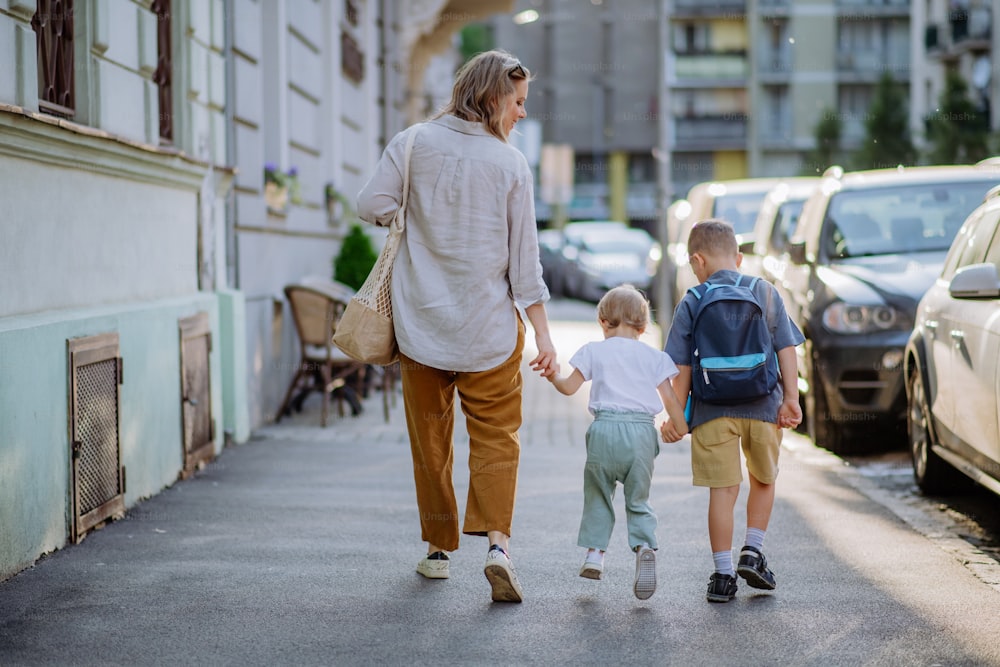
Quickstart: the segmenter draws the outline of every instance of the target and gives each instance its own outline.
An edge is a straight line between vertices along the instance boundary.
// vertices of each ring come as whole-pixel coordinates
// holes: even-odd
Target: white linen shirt
[[[670,356],[642,341],[616,336],[612,336],[601,341],[587,343],[571,357],[569,364],[581,373],[585,381],[592,381],[588,405],[590,412],[595,413],[599,410],[610,410],[630,412],[645,412],[655,416],[664,410],[664,405],[657,389],[663,382],[678,375],[679,371]]]
[[[389,142],[370,179],[358,196],[357,211],[362,220],[381,226],[390,225],[401,203],[405,146],[408,133],[418,131],[412,150],[405,230],[393,270],[391,294],[395,333],[400,352],[415,361],[442,370],[473,372],[496,368],[513,354],[518,334],[518,315],[514,303],[523,308],[549,300],[549,293],[542,279],[535,217],[532,173],[522,152],[487,132],[482,124],[447,115],[403,130]]]

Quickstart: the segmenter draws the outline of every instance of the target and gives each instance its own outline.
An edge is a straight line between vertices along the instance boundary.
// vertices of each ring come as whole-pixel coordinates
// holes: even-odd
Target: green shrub
[[[353,224],[344,239],[339,253],[334,260],[334,280],[345,284],[356,290],[360,288],[368,276],[378,257],[378,253],[371,240],[359,224]]]

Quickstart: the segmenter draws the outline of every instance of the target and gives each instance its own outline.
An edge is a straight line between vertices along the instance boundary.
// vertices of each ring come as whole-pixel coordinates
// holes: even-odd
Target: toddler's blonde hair
[[[602,298],[598,304],[597,311],[598,320],[606,322],[612,328],[624,324],[643,332],[649,324],[650,316],[649,304],[646,298],[637,288],[629,284],[624,284],[608,291]]]

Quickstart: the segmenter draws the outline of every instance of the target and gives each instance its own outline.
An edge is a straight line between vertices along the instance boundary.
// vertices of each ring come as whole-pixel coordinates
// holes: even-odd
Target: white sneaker
[[[596,580],[602,580],[603,564],[604,563],[586,560],[580,569],[579,576],[585,578]]]
[[[426,578],[433,579],[449,579],[449,558],[444,552],[438,551],[433,554],[429,554],[419,561],[416,568],[417,572]]]
[[[523,593],[515,572],[509,557],[499,546],[493,544],[488,552],[484,569],[484,573],[492,587],[492,600],[502,602],[513,602],[520,603],[523,599]]]
[[[647,546],[641,546],[636,553],[636,572],[634,584],[634,593],[637,598],[643,600],[650,598],[655,593],[656,587],[655,552]]]

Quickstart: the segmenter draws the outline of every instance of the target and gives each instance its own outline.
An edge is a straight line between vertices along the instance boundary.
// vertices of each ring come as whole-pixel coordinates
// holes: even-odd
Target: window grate
[[[39,86],[39,109],[47,113],[65,117],[73,117],[75,113],[74,82],[74,33],[73,4],[72,0],[37,0],[36,13],[32,16],[31,25],[36,34]]]
[[[67,341],[69,360],[69,440],[71,444],[72,506],[71,540],[76,543],[91,529],[124,512],[125,477],[121,461],[120,434],[120,386],[122,382],[122,368],[117,334],[109,333]]]
[[[79,480],[79,514],[86,514],[112,500],[121,493],[118,460],[118,366],[116,358],[77,367],[77,395],[76,430],[78,446],[76,452]]]

